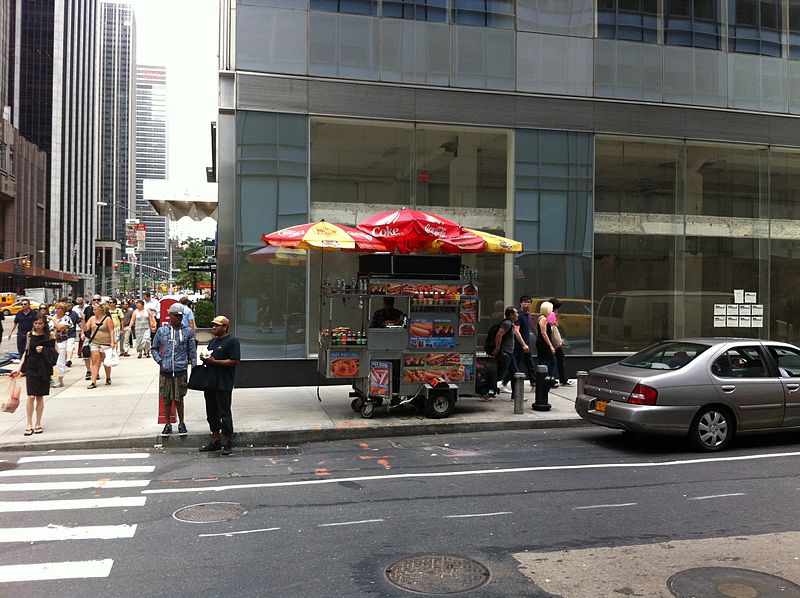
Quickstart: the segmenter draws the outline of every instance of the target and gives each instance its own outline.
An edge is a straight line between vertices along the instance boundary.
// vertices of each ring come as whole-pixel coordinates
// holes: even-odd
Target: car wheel
[[[441,419],[449,417],[455,411],[455,399],[450,392],[435,392],[427,399],[425,409],[426,416],[435,419]]]
[[[733,418],[729,411],[723,408],[715,407],[708,407],[701,410],[695,418],[690,429],[690,438],[695,447],[703,451],[720,451],[726,449],[732,440],[735,432]]]
[[[2,312],[4,316],[10,316],[11,314],[9,310],[6,309]]]

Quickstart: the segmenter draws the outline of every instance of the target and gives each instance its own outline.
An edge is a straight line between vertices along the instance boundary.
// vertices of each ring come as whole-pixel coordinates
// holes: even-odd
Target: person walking
[[[135,301],[136,307],[131,318],[129,326],[135,341],[135,346],[137,353],[137,358],[141,358],[142,356],[149,357],[151,348],[151,329],[156,327],[156,322],[154,317],[146,307],[142,298]]]
[[[495,349],[493,355],[496,359],[498,376],[499,380],[513,379],[513,375],[518,371],[516,361],[513,354],[514,349],[515,337],[519,335],[519,330],[515,323],[518,319],[518,312],[513,306],[509,306],[505,310],[503,319],[497,332],[495,343]],[[502,392],[511,392],[511,390],[503,387]]]
[[[208,346],[208,352],[201,353],[200,359],[211,372],[215,387],[204,391],[207,419],[211,432],[211,442],[199,448],[200,452],[208,452],[220,450],[222,455],[232,455],[233,422],[231,409],[235,372],[241,358],[239,340],[229,334],[229,318],[218,314],[211,322],[213,337]]]
[[[21,372],[25,374],[26,389],[28,397],[26,407],[26,427],[24,436],[43,433],[42,422],[44,403],[44,397],[49,395],[50,384],[55,354],[55,339],[49,328],[47,316],[36,316],[32,323],[32,329],[30,333],[26,334],[21,363],[18,369],[11,374],[16,377]],[[33,418],[35,411],[35,425]]]
[[[550,301],[545,301],[540,304],[539,311],[540,315],[537,321],[538,333],[536,338],[537,360],[537,365],[547,365],[549,375],[553,359],[557,348],[553,345],[551,334],[552,334],[552,325],[548,319],[553,311],[553,305]]]
[[[84,326],[84,333],[87,337],[91,353],[91,382],[87,389],[95,389],[101,366],[107,353],[115,348],[115,333],[113,320],[109,315],[108,305],[97,301],[94,305],[94,312],[92,316]],[[111,385],[111,367],[103,365],[106,378],[105,385]]]
[[[123,299],[120,308],[123,314],[122,325],[122,335],[121,356],[130,356],[129,349],[132,345],[132,336],[131,323],[134,311],[127,299]]]
[[[58,352],[58,358],[56,364],[56,368],[58,375],[58,380],[53,385],[54,388],[59,388],[65,386],[63,381],[67,368],[67,348],[70,331],[74,332],[74,328],[73,321],[66,312],[66,305],[62,303],[58,303],[55,307],[55,315],[49,317],[51,329],[54,335],[56,349]]]
[[[558,381],[560,385],[571,386],[575,385],[575,380],[567,378],[565,364],[565,357],[564,348],[566,345],[566,341],[561,335],[558,325],[557,313],[562,304],[559,298],[554,297],[549,300],[553,307],[552,318],[551,322],[552,338],[553,344],[556,350],[554,355],[556,362],[556,368],[558,375]]]
[[[114,298],[109,298],[107,303],[108,307],[108,313],[112,320],[114,325],[115,335],[115,347],[121,347],[122,330],[122,326],[124,318],[124,314],[118,306],[117,300]]]
[[[82,319],[82,314],[75,311],[73,303],[69,300],[66,300],[65,306],[67,310],[66,315],[70,318],[72,325],[68,333],[66,347],[66,368],[72,368],[72,359],[77,345],[78,331],[80,327]]]
[[[156,322],[156,327],[160,326],[161,315],[160,306],[160,302],[154,298],[151,297],[151,293],[145,290],[143,294],[145,307],[150,310]]]
[[[85,329],[87,324],[94,314],[94,309],[96,305],[100,304],[102,297],[98,294],[94,294],[90,302],[84,307],[82,328]],[[82,352],[84,356],[84,361],[86,369],[85,380],[91,380],[91,352],[84,351],[82,347]],[[89,346],[90,344],[89,338],[82,332],[81,337],[83,346]]]
[[[160,436],[169,436],[172,432],[172,426],[168,419],[174,401],[179,421],[178,432],[181,437],[188,434],[184,419],[184,398],[186,394],[189,368],[197,364],[197,348],[195,335],[191,328],[183,324],[183,310],[180,304],[173,304],[168,311],[170,321],[169,325],[158,328],[152,341],[151,354],[160,367],[159,386],[159,394],[164,404],[164,412],[168,417]]]
[[[530,345],[531,322],[530,321],[530,311],[532,300],[529,295],[522,295],[519,300],[518,319],[514,322],[516,329],[513,356],[516,362],[517,370],[526,374],[530,381],[532,389],[534,386],[534,380],[535,368],[532,359]],[[511,376],[508,372],[502,380],[502,385],[503,389],[507,389],[507,385],[511,380]]]
[[[28,333],[32,331],[34,320],[38,317],[38,312],[30,308],[30,300],[26,298],[21,299],[22,309],[15,315],[12,329],[7,338],[10,340],[16,329],[17,333],[17,353],[21,356],[25,350]]]

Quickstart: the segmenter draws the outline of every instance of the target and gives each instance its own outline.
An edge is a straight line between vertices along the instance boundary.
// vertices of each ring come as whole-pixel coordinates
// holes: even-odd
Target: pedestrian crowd
[[[495,358],[497,370],[496,379],[500,384],[484,390],[482,398],[487,401],[500,392],[512,393],[508,386],[515,373],[522,372],[530,381],[531,389],[536,387],[536,365],[543,365],[547,367],[547,382],[551,388],[561,385],[570,386],[575,385],[575,380],[567,378],[566,373],[564,348],[568,342],[561,336],[558,324],[558,310],[562,304],[560,300],[554,297],[540,303],[538,314],[531,313],[532,299],[529,295],[522,295],[519,300],[519,308],[507,306],[500,316],[502,305],[495,306],[496,316],[503,319],[489,330],[486,345],[487,353]]]
[[[183,400],[189,385],[189,371],[202,368],[203,380],[195,386],[204,391],[211,441],[200,449],[204,452],[217,451],[230,455],[233,432],[231,400],[235,370],[240,360],[239,341],[228,333],[229,320],[219,315],[212,322],[213,339],[198,361],[194,314],[187,296],[168,308],[168,321],[161,326],[161,303],[146,290],[141,298],[104,298],[95,293],[88,301],[81,297],[61,300],[53,305],[43,304],[34,310],[29,299],[21,299],[22,309],[15,315],[8,339],[15,337],[20,366],[11,372],[13,379],[24,373],[27,395],[25,436],[43,433],[42,420],[45,398],[52,388],[64,387],[65,377],[82,358],[89,392],[97,388],[102,374],[104,385],[112,386],[112,369],[124,357],[152,358],[160,367],[159,394],[168,415],[174,403],[178,418],[178,435],[188,434],[184,418]],[[160,435],[167,436],[173,433],[169,418]]]

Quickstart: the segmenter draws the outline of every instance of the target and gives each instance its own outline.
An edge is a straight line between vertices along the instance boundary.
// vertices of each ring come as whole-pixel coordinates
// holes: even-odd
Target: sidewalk
[[[447,419],[437,420],[417,416],[412,405],[388,411],[380,407],[372,419],[364,419],[350,408],[349,386],[319,387],[320,402],[317,398],[317,387],[260,388],[234,389],[233,412],[237,446],[274,446],[326,440],[499,430],[576,426],[583,424],[573,408],[576,391],[575,386],[553,389],[550,394],[551,411],[535,412],[529,408],[534,396],[526,382],[526,401],[524,414],[514,416],[509,394],[501,394],[491,402],[484,402],[476,397],[463,397],[458,400],[455,413]],[[88,390],[82,359],[76,360],[65,378],[65,387],[51,390],[51,395],[45,399],[42,434],[25,437],[25,396],[15,414],[0,413],[0,450],[34,450],[57,449],[177,447],[195,448],[207,442],[209,435],[202,392],[189,390],[186,399],[186,421],[190,435],[178,438],[177,427],[170,438],[159,437],[162,426],[157,423],[158,405],[158,367],[152,359],[137,359],[134,354],[112,370],[112,386],[105,386],[102,372],[96,389]],[[5,389],[5,377],[0,388]]]

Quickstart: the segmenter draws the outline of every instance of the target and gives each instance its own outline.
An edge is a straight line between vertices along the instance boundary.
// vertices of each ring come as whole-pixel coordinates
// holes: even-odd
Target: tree
[[[210,273],[204,272],[188,272],[188,263],[197,263],[206,261],[205,252],[205,244],[203,240],[190,237],[181,243],[181,253],[175,265],[180,271],[175,280],[178,285],[184,288],[192,288],[196,293],[198,290],[198,284],[210,284]]]

